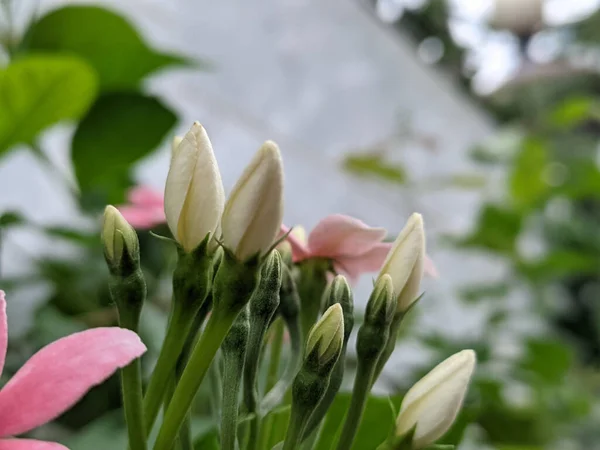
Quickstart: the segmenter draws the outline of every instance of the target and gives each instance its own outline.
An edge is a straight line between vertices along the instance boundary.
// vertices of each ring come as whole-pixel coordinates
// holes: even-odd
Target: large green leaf
[[[74,56],[44,55],[31,55],[16,60],[0,72],[0,155],[18,143],[32,143],[40,132],[46,128],[61,121],[77,119],[83,115],[95,97],[97,89],[97,81],[92,68],[84,61]]]
[[[90,6],[67,6],[48,13],[33,24],[25,40],[31,49],[39,51],[64,52],[71,52],[87,60],[97,70],[102,90],[111,90],[135,88],[144,77],[160,68],[175,64],[186,64],[185,60],[179,56],[155,51],[147,46],[138,33],[127,20],[115,13],[100,7]]]
[[[176,122],[176,115],[156,98],[136,93],[115,93],[102,95],[79,124],[72,141],[72,158],[77,179],[84,194],[92,193],[98,196],[98,202],[120,202],[123,190],[127,186],[129,170],[132,164],[148,154],[158,146]]]

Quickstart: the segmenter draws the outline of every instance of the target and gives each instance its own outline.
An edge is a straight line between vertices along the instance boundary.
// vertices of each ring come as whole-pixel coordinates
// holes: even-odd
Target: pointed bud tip
[[[331,359],[338,357],[342,347],[344,331],[343,311],[340,304],[336,303],[328,308],[318,322],[314,325],[309,334],[307,342],[306,355],[312,353],[318,344],[318,356],[322,364],[328,363]]]

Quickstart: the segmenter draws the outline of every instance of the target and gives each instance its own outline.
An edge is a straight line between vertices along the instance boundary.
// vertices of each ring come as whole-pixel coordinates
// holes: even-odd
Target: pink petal
[[[391,243],[378,243],[367,252],[359,256],[341,257],[334,261],[334,266],[335,270],[344,274],[348,277],[351,284],[357,283],[359,277],[364,273],[376,272],[380,270],[385,260],[387,255],[393,244]]]
[[[311,256],[307,246],[305,244],[295,237],[293,233],[289,233],[287,237],[287,241],[289,242],[292,249],[293,262],[298,262],[306,259]],[[282,224],[280,230],[280,235],[283,235],[289,232],[290,228]]]
[[[119,206],[118,208],[123,216],[134,228],[141,229],[149,229],[155,226],[167,222],[163,208],[149,207],[150,208],[135,206]]]
[[[151,188],[146,186],[136,186],[130,190],[127,197],[129,202],[134,205],[138,206],[164,208],[164,201],[163,197],[161,193],[157,192]]]
[[[345,215],[336,214],[327,217],[320,221],[312,231],[309,236],[308,243],[308,247],[313,256],[329,257],[335,259],[341,256],[355,256],[366,253],[377,244],[385,237],[386,233],[385,229],[381,228],[371,228],[359,220]]]
[[[27,439],[8,439],[4,440],[0,440],[0,450],[68,450],[68,448],[60,444],[51,442]]]
[[[137,335],[131,331],[115,327],[93,329],[73,334],[47,345],[30,358],[0,392],[0,436],[9,436],[21,434],[52,420],[74,405],[90,388],[101,383],[119,368],[123,367],[144,353],[146,348]]]
[[[5,295],[4,291],[0,290],[0,374],[1,376],[4,365],[7,348],[8,340],[8,330],[7,325],[6,306]]]
[[[439,277],[439,273],[435,265],[431,259],[428,255],[425,255],[424,266],[424,273],[429,276],[433,278],[437,278]]]

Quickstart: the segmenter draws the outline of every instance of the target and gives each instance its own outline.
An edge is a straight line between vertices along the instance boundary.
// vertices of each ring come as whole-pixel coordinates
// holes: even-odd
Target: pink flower
[[[128,196],[128,204],[117,207],[123,216],[134,228],[143,229],[148,229],[160,224],[165,223],[166,219],[164,209],[164,200],[161,194],[146,186],[136,186],[129,191]]]
[[[382,266],[393,243],[382,242],[387,233],[385,229],[369,227],[360,220],[340,214],[335,214],[326,217],[320,221],[310,233],[307,240],[303,237],[303,228],[296,228],[289,234],[287,239],[292,248],[293,261],[298,262],[313,258],[323,258],[332,259],[335,272],[347,275],[351,283],[355,283],[361,274],[378,271]],[[432,262],[427,258],[425,265],[425,272],[432,276],[437,276],[437,272]],[[281,232],[285,233],[289,231],[288,227],[282,225]]]
[[[116,327],[92,329],[67,336],[47,345],[29,359],[24,365],[0,391],[0,450],[67,450],[64,446],[57,443],[27,439],[16,439],[9,437],[25,433],[54,419],[70,408],[92,387],[101,383],[119,368],[127,365],[146,351],[146,347],[134,332]],[[4,364],[8,340],[5,293],[0,290],[0,375]]]

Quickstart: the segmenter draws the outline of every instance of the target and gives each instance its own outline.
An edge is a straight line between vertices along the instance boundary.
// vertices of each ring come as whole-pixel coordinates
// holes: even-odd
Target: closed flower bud
[[[412,449],[416,450],[428,447],[444,435],[453,423],[462,405],[476,362],[476,356],[473,350],[464,350],[446,359],[413,386],[405,395],[397,418],[395,434],[400,437],[407,434],[414,428],[414,433],[412,437]]]
[[[165,213],[168,225],[176,240],[186,252],[192,252],[206,237],[210,233],[214,233],[218,225],[224,205],[224,192],[220,174],[210,141],[202,125],[196,122],[178,145],[174,142],[172,159],[166,183],[165,194]]]
[[[139,262],[139,243],[137,235],[133,228],[115,207],[110,205],[105,208],[103,225],[101,233],[101,237],[103,244],[105,257],[110,267],[115,267],[120,265],[125,251],[129,260]]]
[[[337,275],[326,288],[323,301],[324,307],[327,308],[337,303],[341,304],[344,317],[344,340],[346,343],[354,325],[353,306],[353,296],[351,288],[345,276],[341,275]]]
[[[379,277],[389,273],[391,277],[397,303],[397,313],[405,313],[417,299],[419,295],[425,257],[425,234],[421,215],[413,213],[404,228],[398,236],[383,265]]]
[[[365,322],[374,323],[389,322],[395,310],[393,286],[392,280],[389,274],[383,274],[377,281],[366,307],[365,316]]]
[[[277,144],[267,141],[259,150],[236,184],[225,206],[221,222],[223,244],[235,254],[238,259],[243,261],[256,254],[266,252],[271,246],[280,229],[283,212],[283,170],[281,157]]]
[[[328,308],[321,318],[310,331],[307,341],[306,353],[307,357],[316,351],[316,359],[320,365],[326,365],[336,361],[341,353],[344,335],[344,330],[343,311],[340,304],[336,303]]]
[[[283,262],[286,266],[291,267],[293,263],[293,255],[291,245],[286,239],[277,245],[277,249],[281,256]]]
[[[174,136],[174,137],[171,144],[171,158],[173,159],[175,156],[176,155],[179,144],[183,141],[183,137],[179,136]]]

